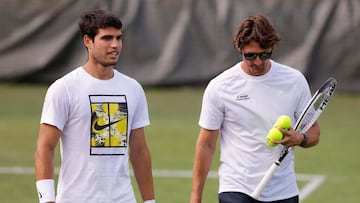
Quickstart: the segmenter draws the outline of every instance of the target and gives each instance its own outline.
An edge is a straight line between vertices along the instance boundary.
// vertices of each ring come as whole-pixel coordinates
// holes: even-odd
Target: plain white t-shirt
[[[297,70],[270,60],[271,64],[271,69],[265,75],[259,76],[251,76],[245,73],[241,67],[240,62],[225,71],[210,81],[204,93],[202,107],[199,121],[199,125],[204,128],[211,130],[221,129],[220,142],[219,193],[229,191],[251,194],[273,162],[278,159],[282,146],[270,147],[266,145],[266,137],[268,132],[272,127],[280,115],[287,115],[292,119],[292,127],[311,97],[310,89],[306,80],[302,74]],[[260,197],[260,201],[271,201],[288,198],[298,194],[294,168],[294,157],[293,150],[291,150],[268,184],[263,191]]]
[[[145,95],[141,86],[137,81],[115,70],[113,78],[108,80],[100,80],[92,77],[81,66],[56,81],[49,87],[45,99],[41,118],[41,122],[55,126],[64,133],[60,138],[61,162],[57,191],[57,202],[67,203],[80,202],[89,203],[130,202],[136,202],[131,182],[128,160],[128,143],[131,130],[149,125],[148,109]]]

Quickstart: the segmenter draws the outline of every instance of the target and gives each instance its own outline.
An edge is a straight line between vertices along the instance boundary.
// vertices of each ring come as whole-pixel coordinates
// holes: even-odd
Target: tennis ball
[[[280,130],[276,128],[271,128],[273,129],[270,129],[266,138],[266,144],[271,147],[274,147],[278,145],[276,144],[271,142],[271,140],[275,140],[277,141],[282,140],[283,136],[283,134]]]
[[[291,126],[291,120],[289,116],[285,115],[281,115],[277,120],[277,121],[274,125],[274,127],[280,127],[280,128],[288,130]]]

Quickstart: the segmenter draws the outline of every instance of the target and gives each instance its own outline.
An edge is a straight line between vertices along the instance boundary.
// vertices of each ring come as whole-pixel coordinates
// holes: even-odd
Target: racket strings
[[[330,89],[328,88],[326,88],[324,92],[320,93],[314,100],[301,120],[299,124],[295,130],[296,130],[300,133],[305,133],[316,121],[322,112],[324,108],[320,108],[325,104],[326,105],[328,101],[326,95],[330,94]]]

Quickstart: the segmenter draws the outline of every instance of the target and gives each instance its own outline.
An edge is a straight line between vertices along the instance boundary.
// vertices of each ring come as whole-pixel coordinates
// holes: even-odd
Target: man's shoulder
[[[123,73],[115,69],[114,68],[114,72],[115,78],[116,76],[121,83],[126,83],[127,85],[142,86],[139,81],[138,81],[134,78]]]
[[[81,72],[81,69],[78,67],[73,70],[67,73],[61,77],[57,79],[50,84],[49,89],[56,90],[60,89],[64,89],[67,85],[76,84],[81,84],[79,80],[80,80],[79,74],[80,76]]]
[[[290,84],[300,86],[298,85],[302,85],[306,86],[307,85],[307,81],[303,73],[299,70],[290,66],[279,63],[272,61],[272,67],[274,67],[274,69],[272,73],[272,80],[284,81],[288,82]]]
[[[240,63],[238,63],[234,65],[225,70],[213,78],[211,81],[218,82],[223,83],[221,82],[225,82],[229,80],[230,80],[240,74]]]
[[[271,60],[272,67],[273,67],[277,70],[284,72],[287,72],[293,74],[298,74],[296,75],[300,74],[302,75],[301,71],[298,69],[288,65],[277,62],[273,60]]]
[[[81,73],[81,67],[76,67],[76,68],[67,73],[54,81],[55,82],[66,80],[72,80],[76,78],[78,78]]]

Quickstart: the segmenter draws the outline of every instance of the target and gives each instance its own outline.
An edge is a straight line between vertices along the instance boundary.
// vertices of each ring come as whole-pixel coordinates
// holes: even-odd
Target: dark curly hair
[[[94,10],[90,10],[86,11],[80,16],[79,25],[81,36],[87,35],[93,40],[98,33],[98,29],[103,28],[113,27],[118,29],[122,29],[122,23],[120,19],[115,15],[111,13],[104,10],[98,9]]]
[[[234,48],[241,52],[245,45],[248,45],[252,41],[259,43],[260,47],[264,49],[272,48],[277,42],[281,40],[281,36],[276,32],[274,27],[271,23],[269,19],[261,15],[256,16],[250,16],[243,21],[240,25],[237,31],[233,37],[233,44]]]

